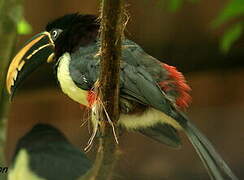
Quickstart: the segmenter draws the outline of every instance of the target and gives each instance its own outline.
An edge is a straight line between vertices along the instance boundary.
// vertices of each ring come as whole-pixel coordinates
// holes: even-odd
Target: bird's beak
[[[12,96],[17,88],[24,79],[41,65],[46,62],[51,63],[54,59],[54,48],[55,46],[53,41],[51,38],[50,34],[47,32],[43,32],[36,35],[29,40],[25,45],[17,54],[13,59],[9,67],[7,75],[6,84],[7,90],[11,97]]]

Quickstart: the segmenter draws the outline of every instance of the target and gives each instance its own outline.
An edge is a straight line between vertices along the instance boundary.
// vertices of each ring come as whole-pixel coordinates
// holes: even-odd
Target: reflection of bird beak
[[[6,84],[7,89],[8,93],[12,96],[19,85],[27,76],[45,62],[52,62],[54,59],[54,48],[55,46],[53,41],[51,38],[50,34],[47,32],[43,32],[36,35],[27,42],[25,46],[21,49],[13,59],[9,67],[7,75]]]

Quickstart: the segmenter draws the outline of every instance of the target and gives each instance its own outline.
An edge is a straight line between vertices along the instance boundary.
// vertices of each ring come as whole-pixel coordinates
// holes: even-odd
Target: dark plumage
[[[34,174],[40,178],[44,178],[46,180],[75,180],[88,172],[91,167],[91,162],[82,151],[72,145],[66,138],[62,132],[50,125],[46,124],[37,124],[26,134],[18,141],[16,148],[15,153],[12,160],[10,173],[9,177],[11,177],[10,180],[23,180],[25,176],[29,178],[29,174]],[[29,170],[28,175],[26,171],[23,171],[24,167],[20,167],[25,163],[19,161],[23,161],[24,152],[26,152],[28,158],[27,162]],[[17,176],[18,172],[22,176]]]
[[[99,27],[99,23],[97,23],[97,17],[93,15],[84,15],[74,14],[71,14],[64,16],[50,23],[46,26],[46,30],[49,32],[54,29],[62,29],[63,31],[60,35],[56,41],[55,52],[56,59],[57,58],[59,58],[63,53],[67,52],[72,53],[76,51],[81,46],[86,46],[95,41],[98,33]]]

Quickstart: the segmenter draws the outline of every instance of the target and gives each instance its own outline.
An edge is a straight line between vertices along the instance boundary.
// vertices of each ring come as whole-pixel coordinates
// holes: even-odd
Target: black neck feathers
[[[59,58],[63,53],[67,52],[72,53],[77,50],[80,46],[87,46],[92,43],[96,41],[96,38],[98,34],[99,28],[99,23],[96,16],[92,15],[70,14],[69,14],[57,19],[50,23],[46,26],[46,30],[50,32],[53,29],[62,29],[63,31],[60,35],[55,42],[55,52],[56,58]]]

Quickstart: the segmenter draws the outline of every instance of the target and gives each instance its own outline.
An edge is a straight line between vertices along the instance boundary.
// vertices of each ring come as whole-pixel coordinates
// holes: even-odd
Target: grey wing
[[[122,96],[124,95],[132,100],[134,99],[142,104],[148,105],[160,110],[166,113],[170,111],[170,107],[163,95],[161,91],[156,85],[151,77],[149,73],[146,72],[142,67],[138,66],[136,67],[124,62],[121,63],[120,80],[120,92]],[[81,88],[85,90],[91,89],[98,78],[100,66],[99,59],[91,59],[87,56],[77,56],[71,55],[71,59],[69,69],[70,67],[70,74],[74,82]],[[74,59],[78,57],[80,59]]]
[[[171,111],[171,106],[167,99],[164,95],[162,91],[158,86],[151,74],[147,72],[143,65],[138,64],[134,63],[128,63],[130,55],[126,55],[128,56],[123,56],[123,61],[121,62],[120,81],[120,91],[121,95],[127,96],[128,98],[137,100],[142,104],[148,105],[153,107],[169,115],[170,115]],[[98,78],[100,66],[100,61],[97,55],[99,48],[95,43],[93,46],[86,48],[81,48],[75,53],[71,53],[71,59],[69,67],[71,76],[73,81],[75,82],[77,86],[85,90],[91,89]]]
[[[134,66],[144,66],[147,71],[153,78],[156,82],[160,82],[166,80],[168,76],[168,72],[160,66],[161,62],[155,58],[146,53],[140,46],[132,41],[128,40],[124,40],[123,42],[122,57],[125,62]]]
[[[144,68],[145,67],[138,66],[136,67],[124,62],[123,63],[121,69],[120,77],[121,83],[120,90],[122,95],[124,94],[133,98],[140,100],[142,104],[148,105],[152,107],[161,111],[170,116],[172,112],[173,108],[166,97],[165,97],[163,93],[151,76]]]
[[[124,63],[132,66],[133,67],[137,68],[138,66],[141,70],[142,66],[155,82],[160,82],[167,79],[167,71],[160,67],[160,61],[153,57],[149,55],[138,45],[132,41],[126,39],[123,41],[122,48],[122,59]],[[98,74],[99,68],[95,71],[91,72],[88,70],[94,69],[95,62],[99,62],[99,56],[97,56],[99,50],[100,42],[87,47],[82,47],[75,53],[71,53],[72,59],[78,59],[80,60],[71,61],[70,67],[72,67],[71,75],[74,80],[76,84],[84,89],[88,89],[92,85],[90,81],[89,83],[90,78],[86,78],[87,76],[91,76],[96,79]],[[123,69],[123,64],[122,67]]]
[[[173,110],[171,105],[165,97],[161,90],[156,83],[149,73],[146,71],[144,67],[139,65],[135,66],[124,61],[121,63],[120,80],[120,92],[121,96],[130,100],[136,101],[142,104],[150,106],[161,111],[170,116],[171,116]],[[100,65],[99,60],[94,56],[71,56],[71,58],[80,58],[78,61],[71,61],[70,67],[75,71],[70,74],[74,74],[72,78],[79,87],[83,89],[91,89],[98,78]],[[153,139],[156,139],[161,142],[175,147],[181,143],[175,129],[169,125],[167,126],[162,125],[162,126],[148,128],[141,131],[143,134],[148,136]],[[77,62],[73,64],[72,62]]]

